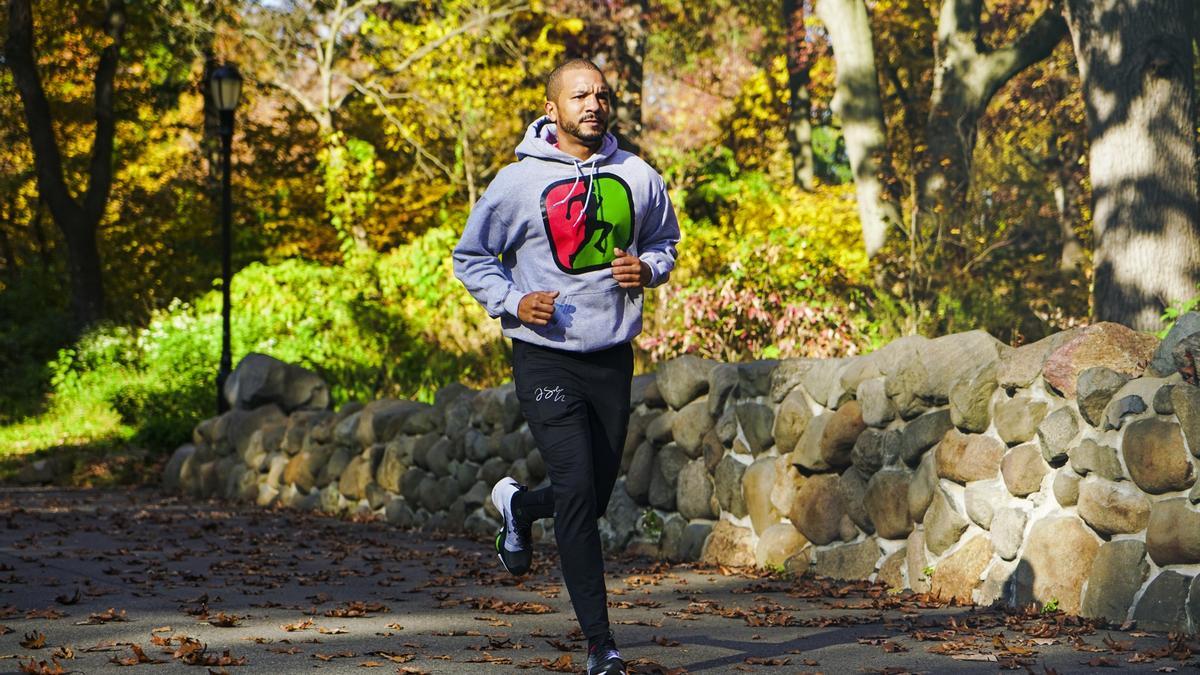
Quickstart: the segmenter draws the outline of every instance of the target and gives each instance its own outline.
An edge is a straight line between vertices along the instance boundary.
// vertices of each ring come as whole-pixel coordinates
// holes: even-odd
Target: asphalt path
[[[309,513],[177,498],[152,489],[104,490],[0,488],[0,672],[130,673],[148,669],[169,673],[366,673],[504,673],[581,672],[586,646],[572,613],[551,546],[540,548],[534,572],[516,580],[501,569],[488,543],[429,532],[399,530],[379,520],[347,520]],[[909,593],[893,594],[878,586],[626,558],[609,561],[610,617],[622,651],[637,673],[813,673],[994,672],[1003,669],[1066,673],[1114,667],[1137,672],[1173,672],[1196,667],[1200,646],[1183,638],[1100,626],[1062,615],[949,606]]]

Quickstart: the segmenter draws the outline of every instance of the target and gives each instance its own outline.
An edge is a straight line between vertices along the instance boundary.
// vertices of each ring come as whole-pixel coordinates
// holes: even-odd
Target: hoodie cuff
[[[503,309],[514,318],[519,318],[518,310],[520,302],[525,294],[514,288],[508,291],[502,302]]]
[[[658,285],[661,276],[657,268],[651,258],[648,256],[638,258],[646,264],[650,271],[650,279],[646,287],[648,288],[652,288]]]

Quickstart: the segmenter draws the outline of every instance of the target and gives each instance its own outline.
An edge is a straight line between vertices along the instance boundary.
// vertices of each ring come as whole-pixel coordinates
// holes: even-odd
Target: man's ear
[[[544,104],[544,109],[546,114],[550,119],[551,122],[557,123],[557,108],[554,102],[547,100]]]

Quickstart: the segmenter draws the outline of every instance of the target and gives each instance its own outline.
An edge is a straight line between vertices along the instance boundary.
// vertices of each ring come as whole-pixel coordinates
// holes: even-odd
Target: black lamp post
[[[231,191],[230,187],[231,147],[233,131],[234,113],[240,98],[242,79],[235,66],[227,64],[214,69],[210,75],[210,90],[213,102],[219,113],[219,132],[222,144],[222,312],[223,329],[222,336],[222,348],[217,379],[217,413],[225,412],[229,406],[223,393],[225,383],[232,369],[231,357],[230,302],[231,270]]]

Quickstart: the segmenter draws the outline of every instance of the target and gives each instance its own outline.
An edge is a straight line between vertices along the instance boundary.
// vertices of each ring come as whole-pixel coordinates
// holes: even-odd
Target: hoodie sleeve
[[[499,258],[513,247],[509,220],[505,215],[505,207],[502,196],[507,191],[499,189],[496,180],[475,205],[469,216],[463,234],[453,252],[453,266],[455,275],[492,318],[497,318],[506,313],[515,318],[523,294],[515,286],[508,271]]]
[[[639,258],[648,264],[651,272],[651,279],[648,288],[656,287],[666,282],[675,265],[676,245],[680,239],[680,228],[664,182],[661,177],[655,174],[651,204],[643,223],[638,241]]]

